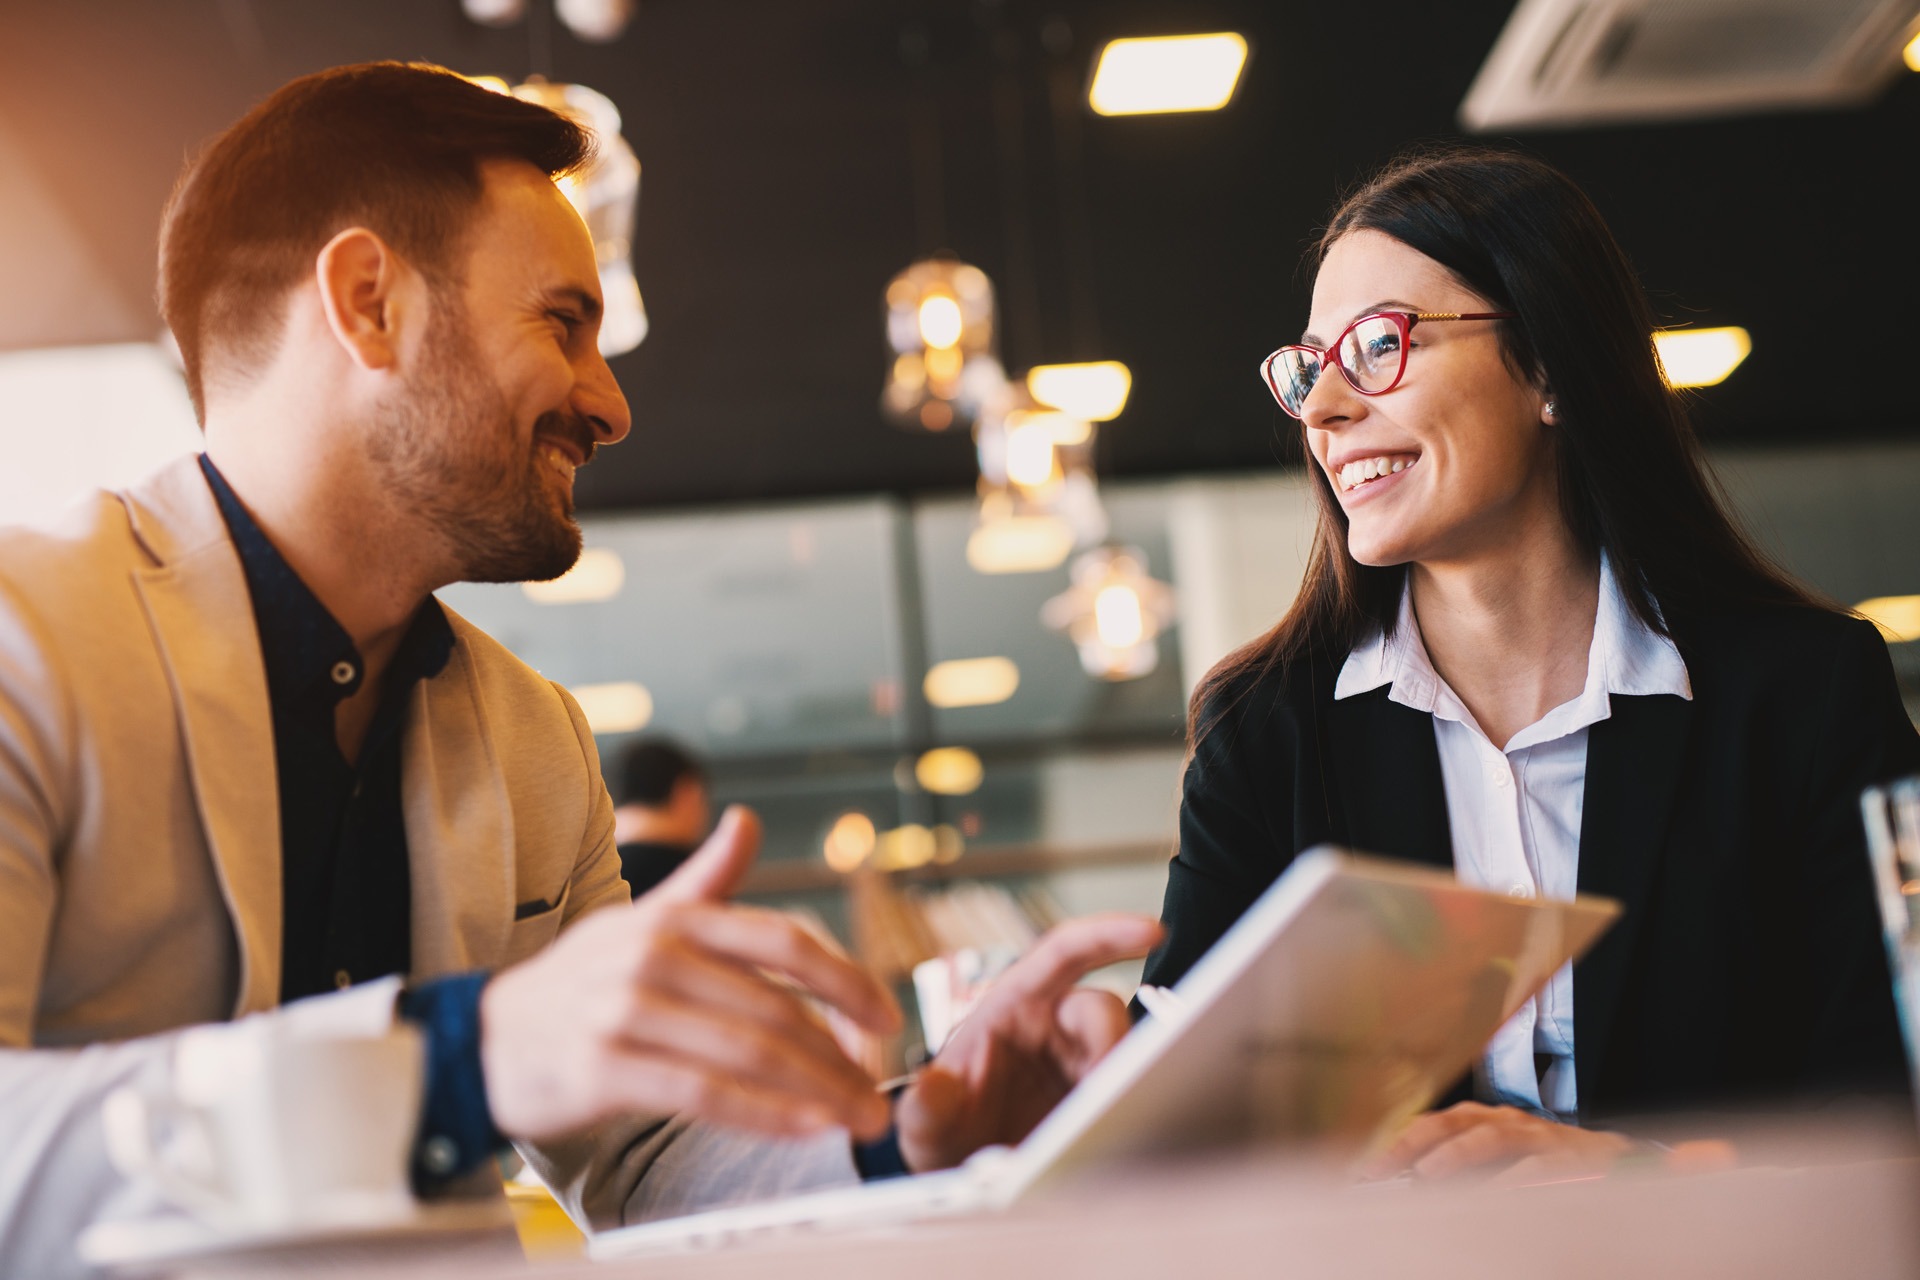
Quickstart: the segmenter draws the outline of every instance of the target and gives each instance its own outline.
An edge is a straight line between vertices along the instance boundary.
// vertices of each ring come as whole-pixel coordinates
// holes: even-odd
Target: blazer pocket
[[[556,897],[549,899],[536,898],[516,905],[505,954],[500,967],[516,963],[536,953],[552,942],[559,932],[566,915],[565,909],[571,892],[571,881],[563,884]]]

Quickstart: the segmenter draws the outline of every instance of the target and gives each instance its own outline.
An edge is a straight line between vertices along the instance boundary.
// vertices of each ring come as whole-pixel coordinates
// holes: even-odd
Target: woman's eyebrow
[[[1342,331],[1356,319],[1385,310],[1396,310],[1417,311],[1421,309],[1411,304],[1397,299],[1388,299],[1373,303],[1353,313],[1342,327]],[[1318,337],[1310,333],[1304,333],[1300,339],[1301,344],[1321,347],[1325,345]]]

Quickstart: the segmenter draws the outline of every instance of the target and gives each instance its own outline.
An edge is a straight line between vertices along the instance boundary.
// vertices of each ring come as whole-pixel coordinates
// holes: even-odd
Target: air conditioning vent
[[[1482,131],[1678,118],[1777,109],[1854,106],[1867,101],[1899,73],[1901,47],[1920,16],[1920,0],[1520,0],[1459,110],[1464,128]]]

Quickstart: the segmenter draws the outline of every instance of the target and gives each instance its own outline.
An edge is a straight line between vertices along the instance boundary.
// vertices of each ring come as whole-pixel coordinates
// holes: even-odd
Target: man
[[[617,777],[614,831],[622,875],[636,899],[654,889],[682,864],[711,831],[711,797],[705,770],[686,750],[666,738],[654,737],[635,742],[622,753]]]
[[[72,1241],[89,1220],[152,1211],[151,1193],[114,1172],[100,1132],[101,1099],[125,1082],[164,1089],[179,1032],[194,1024],[328,1007],[334,1020],[410,1018],[426,1033],[429,1073],[414,1175],[429,1190],[479,1170],[505,1137],[523,1142],[578,1217],[600,1226],[729,1197],[855,1178],[853,1145],[889,1130],[889,1105],[804,1008],[795,987],[876,1031],[897,1025],[892,1000],[857,968],[781,918],[724,904],[755,851],[757,824],[738,810],[662,889],[629,906],[591,734],[572,699],[431,598],[444,583],[555,577],[578,555],[572,473],[629,431],[628,408],[595,344],[601,303],[591,239],[552,180],[581,163],[589,143],[569,121],[433,69],[375,63],[295,80],[214,141],[183,177],[161,231],[160,296],[205,433],[206,451],[123,493],[98,495],[53,529],[0,531],[0,1274],[55,1276],[78,1268]],[[1069,990],[1082,971],[1152,943],[1151,923],[1129,918],[1086,922],[1045,942],[942,1062],[893,1104],[903,1164],[931,1169],[1023,1131],[1125,1027],[1116,1003]]]

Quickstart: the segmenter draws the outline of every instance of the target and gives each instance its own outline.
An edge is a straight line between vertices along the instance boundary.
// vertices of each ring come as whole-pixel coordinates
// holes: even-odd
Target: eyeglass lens
[[[1363,317],[1343,333],[1333,350],[1351,384],[1364,393],[1379,393],[1394,385],[1400,375],[1405,352],[1401,327],[1392,316]],[[1288,347],[1275,354],[1269,368],[1271,384],[1284,406],[1295,416],[1303,416],[1304,403],[1323,370],[1319,353],[1303,347]]]

